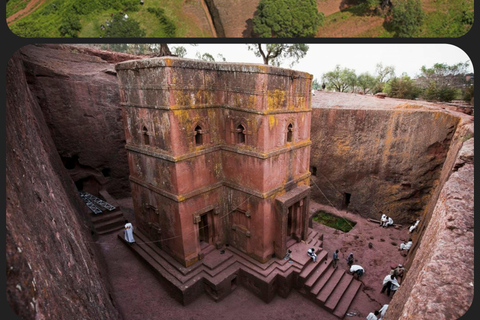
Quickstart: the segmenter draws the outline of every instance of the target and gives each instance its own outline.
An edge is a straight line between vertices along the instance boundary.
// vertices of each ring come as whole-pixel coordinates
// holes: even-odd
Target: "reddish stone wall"
[[[409,253],[407,268],[408,272],[405,280],[391,302],[385,320],[400,319],[457,319],[465,314],[473,302],[474,286],[474,156],[473,121],[465,117],[460,123],[454,138],[441,174],[439,186],[435,191],[427,206],[418,231],[414,233],[414,245]],[[473,312],[468,313],[473,317]]]
[[[140,187],[133,187],[133,198],[151,192],[162,198],[168,198],[169,208],[162,224],[175,231],[174,235],[163,239],[162,246],[180,262],[189,265],[201,258],[201,249],[198,241],[200,217],[213,206],[221,211],[207,216],[214,225],[215,234],[210,243],[218,245],[228,242],[260,261],[267,261],[274,252],[275,226],[273,203],[275,197],[300,185],[308,185],[309,177],[308,169],[310,140],[310,97],[311,76],[303,73],[261,65],[221,64],[174,58],[161,58],[121,63],[117,65],[122,103],[125,108],[125,133],[130,165],[131,181]],[[231,205],[234,198],[242,199],[241,209]],[[148,227],[149,221],[139,221],[140,227]],[[230,193],[227,201],[221,198],[222,192]],[[136,200],[136,213],[144,209]],[[140,220],[147,215],[139,213]],[[201,135],[201,144],[196,140]],[[246,220],[240,223],[234,219]],[[141,191],[142,187],[151,191]]]
[[[317,184],[312,190],[312,196],[319,202],[341,208],[345,208],[345,193],[351,194],[348,211],[357,212],[363,216],[378,219],[383,212],[399,223],[407,223],[414,222],[424,209],[437,183],[450,143],[458,122],[458,118],[440,109],[428,109],[420,106],[402,105],[405,101],[398,102],[397,107],[371,108],[351,108],[356,102],[352,101],[352,106],[346,107],[322,107],[323,103],[317,104],[312,113],[312,139],[311,166],[316,167],[317,173],[311,180]],[[379,102],[372,101],[372,105]]]
[[[6,227],[6,294],[8,303],[17,315],[24,319],[120,319],[119,315],[115,308],[106,281],[106,270],[102,264],[85,220],[86,208],[80,199],[74,185],[62,163],[52,139],[41,110],[28,86],[24,73],[23,51],[15,53],[8,63],[6,82]],[[17,318],[7,314],[8,319]]]
[[[26,46],[20,49],[29,87],[41,108],[57,149],[73,180],[87,191],[98,195],[98,190],[104,188],[114,197],[124,197],[129,196],[128,168],[124,146],[125,142],[117,82],[113,63],[138,58],[137,56],[78,47],[57,45],[41,45],[39,46]]]

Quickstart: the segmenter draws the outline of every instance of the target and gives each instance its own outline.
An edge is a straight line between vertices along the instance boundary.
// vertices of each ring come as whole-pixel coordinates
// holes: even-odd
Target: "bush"
[[[72,14],[67,14],[62,21],[59,28],[59,33],[60,31],[61,36],[68,37],[76,37],[78,36],[78,32],[81,30],[82,26],[79,19],[78,15]]]
[[[108,25],[102,37],[120,38],[125,37],[144,37],[146,34],[145,30],[140,28],[140,24],[135,20],[131,18],[126,19],[121,15],[115,15],[111,21],[109,27]]]
[[[400,0],[396,2],[392,10],[392,14],[391,21],[392,27],[395,32],[395,37],[412,37],[418,34],[419,30],[423,23],[425,15],[422,9],[421,4],[419,0]]]
[[[175,37],[176,33],[176,27],[174,23],[166,17],[165,12],[162,8],[152,8],[151,7],[147,8],[148,12],[153,14],[159,19],[164,31],[166,37]]]

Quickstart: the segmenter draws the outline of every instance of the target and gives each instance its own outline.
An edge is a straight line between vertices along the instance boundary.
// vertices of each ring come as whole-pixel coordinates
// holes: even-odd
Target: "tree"
[[[324,23],[324,14],[318,11],[315,0],[260,0],[257,10],[257,14],[253,19],[253,30],[255,35],[266,38],[277,37],[282,38],[305,37],[314,37],[318,29]]]
[[[436,63],[430,69],[425,66],[422,66],[420,75],[417,79],[418,85],[424,90],[422,95],[426,100],[445,101],[450,101],[456,98],[462,90],[465,90],[466,84],[465,76],[470,63],[467,62],[463,63],[458,63],[452,66],[442,63]]]
[[[113,19],[110,21],[110,25],[106,27],[103,37],[121,38],[132,37],[144,37],[146,34],[145,30],[141,29],[138,22],[131,18],[126,18],[122,15],[115,15]]]
[[[59,31],[62,37],[78,37],[78,33],[82,28],[78,15],[70,13],[69,13],[64,16],[64,17],[59,27]]]
[[[375,72],[376,76],[375,80],[376,82],[372,93],[375,93],[382,92],[386,83],[392,78],[395,76],[395,67],[393,66],[386,66],[384,67],[382,63],[378,63],[376,66],[376,70]]]
[[[405,99],[409,99],[413,100],[417,98],[420,94],[420,90],[415,83],[415,81],[405,74],[400,77],[395,77],[389,81],[385,87],[385,92],[391,97]]]
[[[357,85],[361,88],[363,93],[366,94],[372,91],[376,85],[376,81],[375,77],[371,75],[367,72],[360,74],[357,79]]]
[[[174,47],[172,48],[173,54],[177,56],[182,58],[186,56],[187,52],[186,48],[182,46],[177,46],[179,47]]]
[[[334,70],[326,73],[322,77],[323,81],[326,85],[326,88],[330,90],[332,89],[339,92],[345,92],[349,90],[354,91],[357,81],[357,77],[354,70],[346,68],[341,69],[339,65],[337,65]]]
[[[276,66],[280,66],[284,59],[294,59],[290,64],[290,68],[300,59],[304,57],[308,51],[309,46],[305,44],[265,44],[263,48],[263,44],[257,43],[259,44],[248,45],[248,50],[253,51],[256,57],[263,57],[263,63],[268,65],[269,64]]]
[[[317,78],[313,79],[312,84],[312,89],[316,90],[320,90],[321,88],[321,86],[317,79],[315,79]]]
[[[421,4],[419,0],[399,0],[394,2],[394,6],[392,10],[392,21],[391,23],[396,37],[412,37],[418,34],[420,28],[423,23],[425,16]]]
[[[198,51],[196,54],[196,58],[200,60],[212,62],[216,61],[215,60],[213,56],[211,54],[207,53],[200,54]]]

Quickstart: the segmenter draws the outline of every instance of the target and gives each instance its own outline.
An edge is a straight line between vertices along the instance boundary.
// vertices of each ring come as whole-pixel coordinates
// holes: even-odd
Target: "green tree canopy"
[[[357,77],[355,71],[351,69],[345,68],[341,69],[339,64],[337,65],[334,70],[326,73],[322,76],[323,81],[326,85],[326,89],[333,90],[340,92],[345,92],[349,90],[354,91],[357,83]]]
[[[416,86],[415,81],[405,74],[400,77],[395,77],[390,80],[386,85],[384,91],[391,97],[404,99],[408,99],[415,100],[419,95],[421,90]]]
[[[283,38],[302,37],[314,37],[319,27],[323,24],[324,18],[324,14],[318,11],[315,0],[261,0],[257,8],[258,13],[253,19],[253,30],[256,36],[268,38],[275,37]]]
[[[398,0],[394,2],[394,6],[392,10],[392,26],[396,37],[413,37],[418,34],[419,30],[423,23],[425,17],[425,13],[423,11],[422,6],[419,0]]]
[[[132,18],[126,18],[121,15],[115,15],[113,19],[111,20],[110,25],[106,27],[103,37],[116,38],[139,37],[144,37],[146,34],[145,30],[140,28],[140,24]]]
[[[309,46],[305,44],[264,44],[256,44],[248,45],[248,50],[253,51],[256,57],[262,57],[264,64],[270,64],[276,66],[280,66],[284,59],[294,59],[290,64],[290,68],[300,59],[304,57],[308,51]]]
[[[364,94],[366,94],[372,91],[376,85],[376,78],[367,72],[364,73],[360,74],[357,78],[357,86],[361,89]]]
[[[418,85],[423,89],[423,97],[428,100],[445,101],[450,101],[458,97],[461,91],[465,89],[466,80],[465,77],[469,65],[468,61],[464,63],[458,63],[454,65],[448,65],[444,63],[436,63],[430,69],[425,66],[422,66],[420,75],[417,80]]]

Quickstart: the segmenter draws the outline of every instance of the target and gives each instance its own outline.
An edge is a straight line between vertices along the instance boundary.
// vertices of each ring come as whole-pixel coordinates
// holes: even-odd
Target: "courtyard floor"
[[[338,318],[318,306],[295,290],[285,299],[277,296],[268,305],[241,286],[223,300],[217,303],[205,294],[187,306],[183,306],[169,295],[149,268],[137,258],[131,250],[117,238],[117,232],[108,234],[100,236],[97,243],[104,256],[116,306],[125,319],[131,320],[182,319],[194,320],[207,319],[306,319],[314,317],[318,319],[333,320]],[[355,214],[321,205],[311,201],[310,212],[324,210],[356,222],[355,227],[346,234],[313,221],[313,229],[324,234],[323,247],[330,254],[336,249],[340,250],[338,267],[348,269],[346,258],[349,252],[354,252],[355,264],[361,265],[366,271],[361,280],[364,284],[349,309],[354,315],[345,317],[345,319],[364,319],[368,313],[389,302],[391,298],[380,293],[383,278],[389,273],[391,264],[404,263],[405,259],[398,250],[398,245],[409,237],[408,226],[386,229]],[[129,198],[118,201],[127,219],[135,223],[131,201]]]

